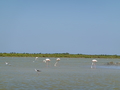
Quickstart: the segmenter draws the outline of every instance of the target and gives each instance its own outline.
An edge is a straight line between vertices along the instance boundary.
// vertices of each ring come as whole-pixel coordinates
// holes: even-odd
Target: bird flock
[[[50,65],[50,61],[52,61],[48,58],[46,58],[46,59],[42,61],[47,64],[45,65],[48,67]],[[58,66],[57,65],[60,60],[60,58],[57,58],[55,63],[54,66]],[[37,69],[34,70],[39,74],[40,74],[41,70]],[[35,60],[32,62],[36,62],[34,61],[38,60],[38,57],[35,57]]]
[[[50,65],[50,61],[52,61],[48,58],[47,57],[44,61],[43,59],[43,63],[45,63],[48,68]],[[57,58],[55,63],[54,66],[57,66],[59,61],[60,61],[60,58]],[[40,74],[41,70],[37,69],[34,70],[39,74]],[[35,60],[33,62],[37,61],[38,59],[38,57],[35,57]]]
[[[48,58],[47,57],[44,61],[43,59],[43,63],[45,63],[47,67],[50,65],[50,61],[52,61]],[[97,60],[95,59],[93,59],[92,61],[91,68],[93,68],[91,69],[96,68],[96,64]],[[58,58],[57,58],[55,63],[54,64],[55,68],[57,66],[59,66],[59,61],[62,59]],[[36,71],[34,72],[38,72],[36,73],[40,74],[41,70],[35,68],[34,70]],[[11,66],[11,64],[9,62],[5,62],[6,65]],[[38,60],[38,56],[37,58],[36,56],[33,62],[37,61]]]

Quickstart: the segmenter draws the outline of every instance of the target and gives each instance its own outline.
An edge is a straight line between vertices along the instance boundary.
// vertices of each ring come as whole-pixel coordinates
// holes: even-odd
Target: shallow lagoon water
[[[104,63],[112,61],[115,62],[120,62],[120,60],[118,59],[96,59],[98,60],[96,69],[92,69],[90,68],[92,59],[90,58],[84,59],[86,58],[61,58],[61,60],[59,62],[57,67],[54,67],[54,63],[56,62],[56,58],[51,58],[50,57],[51,61],[48,67],[46,65],[43,61],[45,58],[37,58],[39,59],[34,62],[35,58],[27,57],[0,57],[0,90],[120,90],[120,66],[108,66],[104,65]],[[34,71],[35,68],[41,70],[41,73],[39,74]],[[5,62],[9,62],[11,65],[12,66],[6,65],[5,66]]]

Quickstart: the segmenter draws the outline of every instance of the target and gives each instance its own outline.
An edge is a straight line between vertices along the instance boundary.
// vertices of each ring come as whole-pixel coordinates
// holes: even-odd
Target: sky
[[[0,53],[9,53],[13,52],[20,53],[60,53],[81,54],[89,54],[93,55],[97,54],[116,55],[120,55],[120,0],[0,0]]]

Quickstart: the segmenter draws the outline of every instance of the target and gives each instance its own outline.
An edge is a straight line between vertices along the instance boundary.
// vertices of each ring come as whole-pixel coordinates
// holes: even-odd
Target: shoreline
[[[76,54],[62,53],[55,53],[51,54],[45,53],[47,54],[37,53],[32,53],[34,54],[30,53],[0,53],[0,57],[49,57],[58,58],[56,57],[63,58],[115,58],[120,59],[120,55],[94,55],[80,54]]]

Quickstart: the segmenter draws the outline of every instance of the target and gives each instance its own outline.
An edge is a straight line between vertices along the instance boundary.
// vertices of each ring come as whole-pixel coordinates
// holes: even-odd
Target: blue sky
[[[120,4],[120,0],[0,0],[0,45],[0,52],[5,53],[3,52],[10,53],[10,52],[23,53],[65,53],[67,52],[73,54],[99,54],[116,55],[114,54],[120,55]]]

